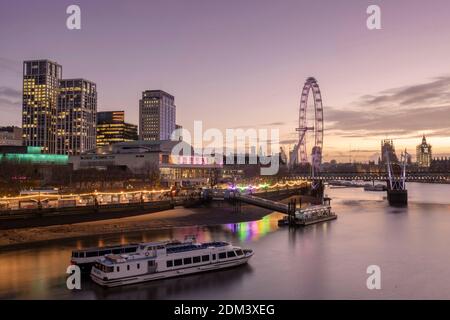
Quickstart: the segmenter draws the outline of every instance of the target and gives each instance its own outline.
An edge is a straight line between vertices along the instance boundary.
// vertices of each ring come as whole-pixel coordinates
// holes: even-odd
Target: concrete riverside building
[[[100,170],[106,170],[110,167],[118,166],[126,168],[136,174],[147,174],[156,170],[159,174],[162,182],[167,185],[179,184],[180,185],[189,185],[208,184],[214,171],[222,168],[222,163],[217,163],[211,158],[193,155],[192,147],[185,142],[164,140],[166,141],[135,141],[118,143],[103,147],[99,147],[95,150],[80,155],[70,156],[69,161],[73,166],[74,170],[93,168]],[[191,150],[191,155],[187,155],[182,152],[178,155],[172,155],[172,149],[180,143],[184,144],[184,150]]]

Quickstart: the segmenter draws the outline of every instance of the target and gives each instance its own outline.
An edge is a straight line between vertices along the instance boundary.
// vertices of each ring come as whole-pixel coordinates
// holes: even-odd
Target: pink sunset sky
[[[419,1],[413,0],[366,1],[362,0],[323,0],[313,1],[291,0],[134,0],[130,1],[102,0],[77,1],[55,0],[0,0],[0,125],[21,125],[22,81],[22,61],[29,59],[50,59],[62,64],[64,78],[81,77],[97,82],[98,91],[98,110],[125,110],[128,122],[138,123],[138,105],[141,92],[148,89],[162,89],[176,96],[177,122],[187,129],[192,129],[194,120],[202,120],[205,128],[280,128],[281,142],[288,148],[295,143],[300,91],[306,78],[313,75],[318,81],[323,95],[325,126],[324,161],[370,160],[378,158],[381,138],[393,138],[398,150],[406,148],[413,154],[424,133],[432,145],[435,156],[450,155],[450,3],[446,0]],[[381,7],[382,30],[368,30],[366,26],[366,7],[374,3]],[[66,8],[73,3],[81,7],[82,30],[66,29]]]

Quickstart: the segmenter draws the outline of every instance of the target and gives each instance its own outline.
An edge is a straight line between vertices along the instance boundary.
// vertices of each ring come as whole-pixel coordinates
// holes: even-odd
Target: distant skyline
[[[144,90],[161,89],[175,96],[177,108],[177,123],[190,130],[195,120],[202,120],[205,128],[278,127],[281,133],[281,141],[286,147],[295,143],[300,91],[306,78],[313,75],[318,81],[323,95],[325,124],[324,161],[335,159],[339,161],[377,159],[380,152],[380,139],[393,138],[397,152],[405,148],[413,155],[424,134],[433,148],[433,156],[450,156],[450,43],[448,39],[450,28],[450,2],[446,0],[433,0],[432,4],[418,0],[376,1],[354,0],[337,1],[265,0],[149,0],[120,1],[114,0],[79,1],[53,0],[28,1],[24,0],[0,0],[0,125],[21,125],[22,85],[22,61],[32,59],[51,59],[62,65],[64,78],[84,78],[97,83],[98,111],[124,110],[127,122],[138,124],[139,100]],[[369,31],[366,27],[366,7],[377,3],[382,9],[382,30]],[[72,4],[80,5],[82,14],[82,29],[75,31],[66,29],[66,7]]]

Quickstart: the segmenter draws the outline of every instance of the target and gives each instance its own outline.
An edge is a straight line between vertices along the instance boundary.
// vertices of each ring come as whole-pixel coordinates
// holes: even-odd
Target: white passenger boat
[[[129,254],[136,253],[139,248],[139,244],[135,243],[124,245],[120,245],[101,247],[95,247],[83,249],[75,250],[72,251],[71,264],[79,266],[83,273],[90,273],[92,267],[97,260],[102,257],[109,254]]]
[[[130,254],[115,254],[107,255],[96,262],[92,268],[91,273],[91,279],[101,286],[112,287],[149,281],[227,268],[245,264],[253,255],[253,251],[248,249],[242,249],[225,242],[196,243],[192,241],[181,242],[163,242],[142,244],[136,253]]]

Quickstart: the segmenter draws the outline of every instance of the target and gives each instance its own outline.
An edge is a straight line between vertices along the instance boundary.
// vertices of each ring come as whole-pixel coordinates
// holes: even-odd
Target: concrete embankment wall
[[[0,214],[0,230],[19,228],[48,226],[55,225],[68,224],[93,221],[134,216],[144,214],[160,211],[172,209],[174,205],[169,201],[158,201],[156,202],[117,204],[94,206],[78,207],[56,208],[32,209],[8,211],[2,211]]]
[[[29,209],[5,211],[0,211],[0,230],[20,228],[37,227],[78,223],[134,216],[160,211],[173,209],[174,205],[170,200],[142,203],[115,204],[95,206],[58,208]],[[304,194],[308,193],[308,189],[281,189],[279,190],[263,192],[254,195],[271,200],[282,200],[297,195],[301,195],[302,201],[314,203],[317,199]],[[194,207],[198,205],[203,206],[232,206],[226,201],[211,201],[206,203],[202,201],[195,202],[188,206]]]

